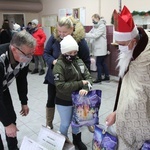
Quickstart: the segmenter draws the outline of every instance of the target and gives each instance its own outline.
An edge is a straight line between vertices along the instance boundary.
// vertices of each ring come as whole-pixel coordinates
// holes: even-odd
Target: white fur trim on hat
[[[30,22],[35,23],[33,24],[38,25],[38,21],[39,20],[35,19]]]
[[[63,39],[60,43],[61,53],[64,54],[68,52],[70,52],[74,50],[78,51],[78,45],[74,38],[70,35],[67,35],[67,36],[63,38]]]
[[[114,39],[117,41],[128,41],[134,38],[138,35],[138,31],[136,26],[135,26],[132,31],[133,32],[120,32],[114,31]]]

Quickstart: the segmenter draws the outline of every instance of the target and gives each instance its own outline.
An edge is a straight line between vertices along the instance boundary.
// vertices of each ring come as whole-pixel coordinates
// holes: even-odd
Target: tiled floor
[[[21,108],[21,107],[20,103],[18,99],[18,95],[16,91],[16,85],[14,81],[10,87],[10,89],[13,100],[14,105],[17,116],[17,126],[19,130],[18,133],[18,146],[20,146],[22,141],[23,137],[26,136],[36,141],[41,125],[45,125],[45,108],[47,97],[47,85],[43,84],[44,76],[44,75],[40,76],[37,74],[33,75],[29,73],[28,76],[29,90],[28,95],[29,101],[28,105],[30,108],[30,112],[28,116],[24,117],[20,116],[19,112]],[[99,114],[99,119],[101,124],[104,124],[106,116],[111,112],[112,112],[114,104],[117,87],[118,82],[118,78],[116,77],[111,76],[111,80],[108,84],[108,82],[104,82],[96,84],[93,85],[93,89],[98,89],[102,90],[102,100],[100,109]],[[88,131],[87,127],[82,127],[82,138],[83,142],[87,145],[88,149],[89,150],[93,149],[92,148],[92,142],[93,134]],[[58,131],[60,122],[59,116],[57,110],[56,110],[54,122],[54,130]],[[7,150],[6,142],[5,140],[4,129],[1,123],[0,124],[0,133],[2,136],[5,148],[5,150]],[[70,140],[72,140],[71,133],[71,129],[69,129],[69,134]],[[93,78],[94,77],[96,73],[92,73]]]

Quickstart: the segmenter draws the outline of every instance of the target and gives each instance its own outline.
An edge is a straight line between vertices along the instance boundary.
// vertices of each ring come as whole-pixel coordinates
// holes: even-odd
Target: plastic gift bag
[[[141,149],[142,150],[150,150],[150,140],[148,141],[146,141],[143,145]]]
[[[92,150],[117,150],[118,143],[118,139],[117,138],[116,133],[113,126],[108,127],[103,125],[96,125],[95,127],[93,141],[92,146]]]
[[[94,125],[99,123],[99,119],[98,114],[101,102],[101,90],[92,90],[91,92],[90,90],[86,96],[80,96],[78,91],[72,93],[73,106],[74,106],[73,116],[71,124],[76,127],[83,126],[89,126]]]

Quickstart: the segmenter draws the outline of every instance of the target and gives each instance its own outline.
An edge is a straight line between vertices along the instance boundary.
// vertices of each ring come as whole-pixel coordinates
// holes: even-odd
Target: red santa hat
[[[135,25],[133,20],[132,15],[126,6],[124,6],[120,14],[116,12],[118,11],[114,10],[113,14],[114,18],[114,39],[117,41],[126,41],[130,40],[134,38],[138,35],[138,31],[136,26]]]

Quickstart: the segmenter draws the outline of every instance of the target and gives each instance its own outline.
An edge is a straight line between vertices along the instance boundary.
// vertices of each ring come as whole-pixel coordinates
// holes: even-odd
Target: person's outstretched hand
[[[20,115],[25,116],[27,116],[29,112],[29,108],[28,105],[22,105],[22,108],[20,112]]]
[[[116,111],[113,112],[106,117],[106,125],[109,126],[113,125],[115,123],[116,119]]]

